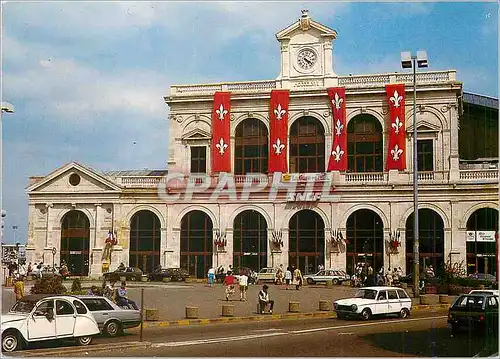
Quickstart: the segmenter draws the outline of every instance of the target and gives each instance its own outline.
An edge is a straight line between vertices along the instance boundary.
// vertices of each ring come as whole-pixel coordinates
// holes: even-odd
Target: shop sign
[[[325,173],[284,173],[286,174],[282,174],[282,182],[322,182],[327,180],[329,174]]]
[[[77,255],[82,254],[82,251],[70,251],[70,255]]]
[[[495,231],[467,231],[466,241],[469,242],[475,242],[473,241],[482,242],[495,242]]]
[[[321,193],[319,192],[305,192],[303,193],[289,193],[287,196],[287,202],[314,202],[319,201],[321,197]]]

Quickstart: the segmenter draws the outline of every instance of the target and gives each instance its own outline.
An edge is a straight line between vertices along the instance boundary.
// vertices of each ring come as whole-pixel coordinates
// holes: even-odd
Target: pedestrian
[[[292,280],[292,273],[289,266],[288,266],[285,272],[285,276],[286,290],[290,289],[289,288],[289,286]]]
[[[324,270],[325,268],[323,264],[319,264],[318,267],[318,271]]]
[[[262,290],[258,292],[260,293],[258,294],[259,306],[259,310],[261,314],[265,314],[265,308],[269,303],[270,307],[269,313],[272,314],[274,305],[274,300],[271,300],[269,296],[268,290],[268,286],[264,285]]]
[[[281,285],[283,282],[284,271],[283,270],[283,263],[282,265],[281,263],[276,272],[276,284]]]
[[[210,267],[209,271],[208,269],[208,283],[210,287],[213,287],[215,276],[215,271],[213,267]]]
[[[40,262],[37,267],[37,275],[39,279],[42,279],[43,266],[43,262]]]
[[[248,287],[248,277],[245,273],[244,271],[240,270],[239,282],[240,296],[240,301],[246,301],[246,295]]]
[[[31,275],[33,270],[31,262],[29,262],[27,269],[27,274],[30,275]]]
[[[117,270],[122,271],[126,270],[125,269],[125,266],[123,262],[121,262],[117,269]]]
[[[127,309],[133,309],[138,310],[138,308],[134,301],[130,300],[128,297],[128,292],[126,287],[126,283],[127,282],[123,281],[121,282],[121,286],[116,292],[116,300],[118,305]]]
[[[296,290],[299,290],[300,286],[304,285],[303,284],[303,279],[302,274],[299,268],[296,268],[293,273],[293,280],[292,284],[296,286]]]
[[[22,299],[24,296],[24,283],[22,279],[20,277],[19,279],[15,278],[14,280],[14,284],[13,289],[16,297],[16,301]]]
[[[392,286],[393,284],[393,274],[390,267],[389,267],[387,272],[385,276],[386,284],[388,286]]]
[[[224,279],[225,289],[226,301],[229,301],[229,298],[235,293],[234,284],[234,276],[231,274],[227,274]]]
[[[227,275],[232,275],[233,271],[233,269],[232,265],[229,265],[227,272]]]
[[[87,295],[98,295],[98,290],[97,286],[94,285],[88,290]]]

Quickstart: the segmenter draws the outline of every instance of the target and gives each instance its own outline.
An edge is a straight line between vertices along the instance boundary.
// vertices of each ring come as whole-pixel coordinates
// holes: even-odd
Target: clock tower
[[[328,87],[337,85],[337,76],[333,70],[333,42],[337,37],[337,32],[311,19],[308,14],[308,10],[302,10],[301,18],[296,22],[276,34],[277,39],[280,43],[281,49],[281,70],[277,80],[281,82],[281,88],[294,89],[318,87]]]

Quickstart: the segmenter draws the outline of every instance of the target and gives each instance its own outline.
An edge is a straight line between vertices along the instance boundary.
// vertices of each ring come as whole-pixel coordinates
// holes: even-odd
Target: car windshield
[[[377,292],[376,290],[368,289],[359,289],[355,295],[355,298],[371,299],[375,299]]]
[[[10,311],[12,312],[23,313],[30,313],[34,307],[35,303],[30,301],[18,301],[12,308]]]

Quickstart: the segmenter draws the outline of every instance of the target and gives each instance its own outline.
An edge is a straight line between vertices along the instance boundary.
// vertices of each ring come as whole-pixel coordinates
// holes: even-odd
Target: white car
[[[1,320],[1,328],[2,348],[3,352],[11,352],[21,348],[30,343],[49,340],[75,338],[77,343],[82,346],[90,344],[93,336],[100,333],[98,325],[92,314],[81,300],[75,297],[62,295],[29,295],[16,302],[8,314],[3,314]]]
[[[398,314],[400,318],[405,318],[409,316],[411,311],[412,303],[411,299],[403,289],[396,287],[390,287],[376,286],[374,287],[365,287],[358,290],[353,298],[344,299],[338,300],[334,302],[334,309],[339,319],[343,319],[351,316],[358,317],[364,320],[368,320],[374,315]]]
[[[262,268],[257,274],[257,279],[258,283],[259,283],[263,281],[269,281],[276,282],[276,269],[272,268]]]
[[[491,289],[480,289],[478,290],[472,290],[468,293],[471,294],[489,294],[497,296],[499,296],[499,290]]]
[[[331,269],[327,269],[325,270],[321,270],[315,274],[304,275],[303,277],[308,284],[323,283],[330,281],[335,285],[342,284],[342,282],[349,280],[348,275],[340,271]]]

